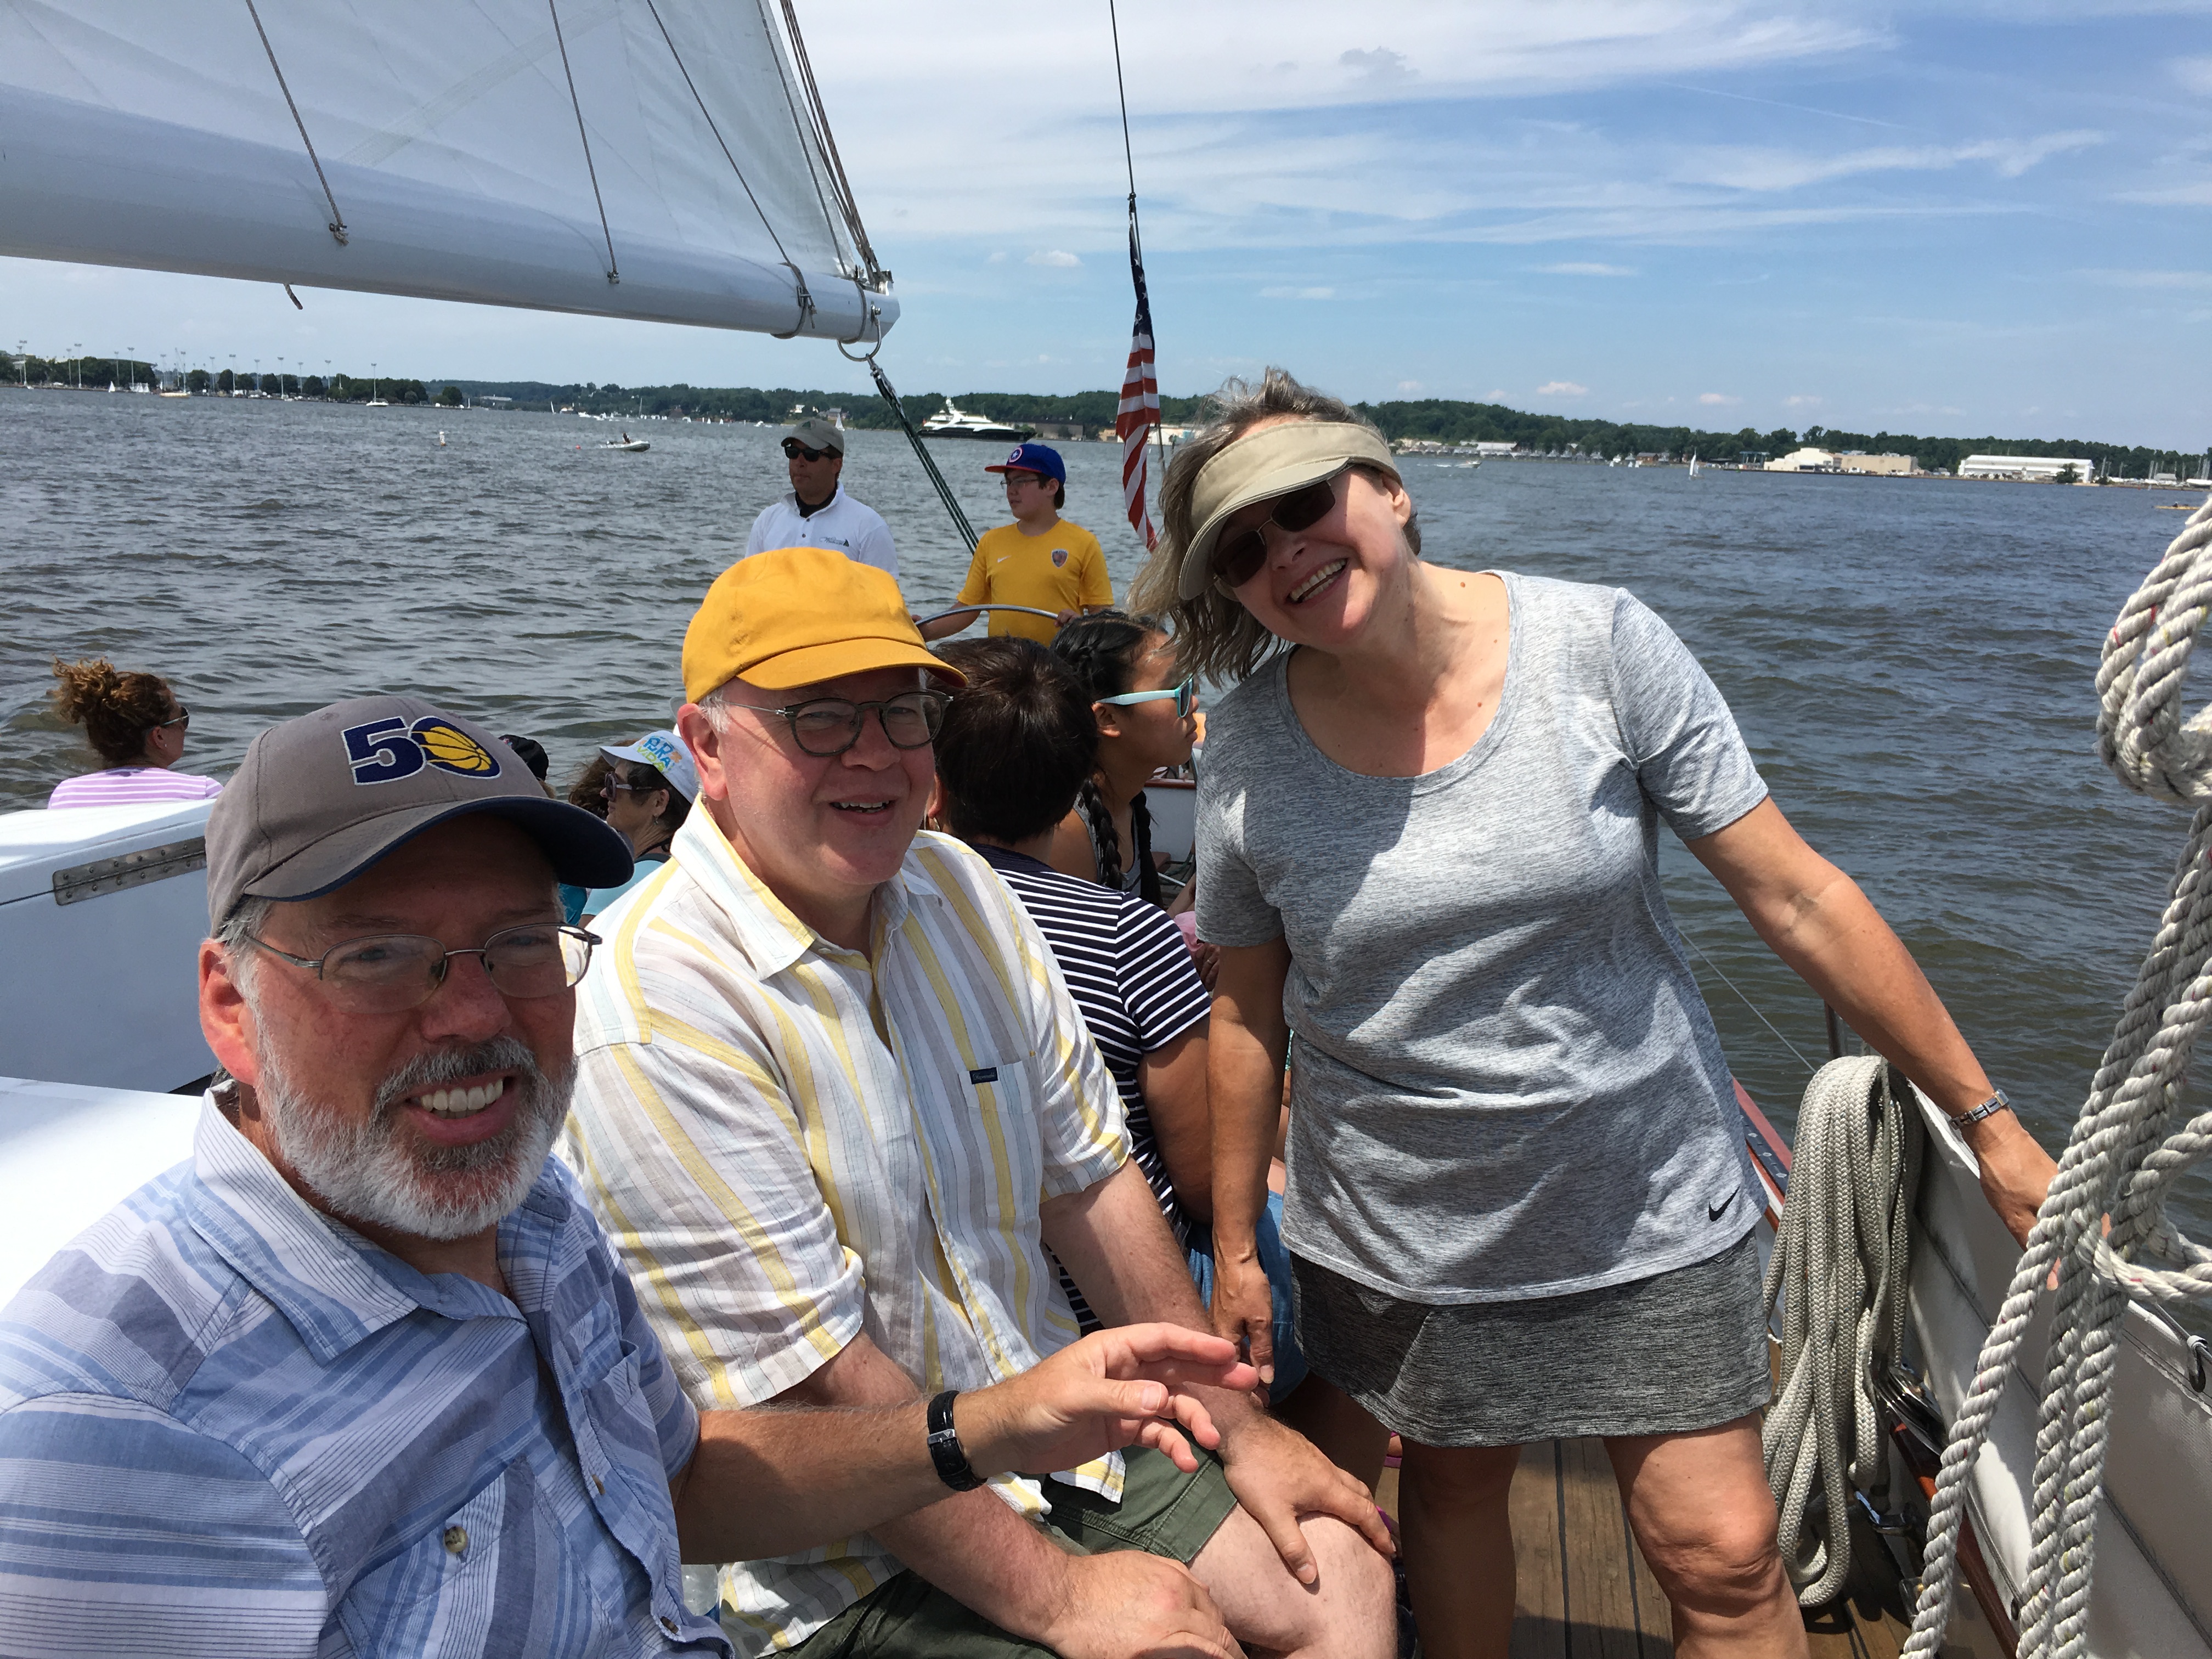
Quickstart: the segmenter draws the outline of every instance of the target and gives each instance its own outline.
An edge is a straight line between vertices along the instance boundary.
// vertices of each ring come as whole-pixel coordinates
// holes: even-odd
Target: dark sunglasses
[[[787,459],[804,459],[810,463],[817,462],[836,452],[828,449],[817,449],[810,448],[796,441],[787,441],[781,447]]]
[[[161,729],[170,726],[188,726],[191,718],[189,708],[179,702],[179,712],[178,715],[164,721],[155,723],[153,729]]]
[[[1269,522],[1291,533],[1304,531],[1327,516],[1336,504],[1335,475],[1273,499],[1262,523],[1217,541],[1212,562],[1214,579],[1232,589],[1250,580],[1261,570],[1268,553],[1263,526]]]

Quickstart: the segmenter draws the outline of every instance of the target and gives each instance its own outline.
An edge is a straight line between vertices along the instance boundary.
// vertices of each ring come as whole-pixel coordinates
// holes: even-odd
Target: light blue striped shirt
[[[456,1274],[423,1275],[311,1208],[208,1100],[196,1131],[194,1159],[150,1182],[65,1247],[0,1313],[0,1654],[210,1656],[730,1654],[717,1626],[685,1609],[668,1477],[690,1460],[699,1429],[599,1227],[557,1160],[498,1230],[499,1261],[513,1299]]]

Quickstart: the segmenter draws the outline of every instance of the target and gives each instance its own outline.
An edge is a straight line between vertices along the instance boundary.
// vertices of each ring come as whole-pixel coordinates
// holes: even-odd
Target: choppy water
[[[2152,928],[2186,823],[2180,811],[2127,795],[2093,757],[2094,671],[2101,632],[2183,520],[2147,492],[1497,463],[1471,470],[1415,462],[1407,471],[1432,559],[1626,585],[1673,623],[1726,693],[1782,807],[1812,842],[1858,878],[1918,957],[1982,1058],[2048,1146],[2060,1146]],[[99,653],[167,675],[194,713],[185,769],[228,773],[263,725],[343,696],[404,689],[543,740],[562,780],[601,743],[665,720],[689,611],[784,479],[771,430],[645,422],[646,456],[594,450],[612,428],[569,417],[1,390],[0,809],[40,805],[54,780],[91,762],[43,704],[48,656]],[[1685,929],[1711,960],[1699,969],[1736,1072],[1787,1130],[1807,1068],[1826,1054],[1819,1003],[1763,950],[1713,881],[1669,838],[1668,888]],[[902,437],[854,433],[846,482],[890,520],[915,604],[951,596],[967,561]],[[1098,533],[1121,592],[1138,558],[1119,511],[1118,450],[1070,444],[1068,516]],[[979,528],[1004,518],[988,446],[944,441],[935,448]],[[2186,1203],[2204,1237],[2212,1207],[2201,1176]],[[1738,986],[1783,1034],[1773,1036],[1715,973]]]

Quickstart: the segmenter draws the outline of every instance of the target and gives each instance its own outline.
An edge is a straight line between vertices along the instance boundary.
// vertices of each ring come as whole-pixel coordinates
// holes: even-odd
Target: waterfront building
[[[1778,459],[1764,463],[1764,470],[1783,472],[1834,473],[1843,470],[1838,457],[1833,452],[1813,447],[1802,447]]]
[[[1995,455],[1972,455],[1960,461],[1956,475],[1962,479],[1988,479],[2055,482],[2069,468],[2075,483],[2087,483],[2096,477],[2094,463],[2087,459]]]
[[[1846,473],[1886,476],[1916,476],[1921,470],[1912,456],[1888,453],[1874,454],[1860,452],[1843,452],[1837,458],[1842,471]]]

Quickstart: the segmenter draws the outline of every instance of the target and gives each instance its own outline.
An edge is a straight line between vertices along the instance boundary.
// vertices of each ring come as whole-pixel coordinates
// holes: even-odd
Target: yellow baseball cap
[[[827,549],[798,547],[767,551],[742,560],[718,576],[688,626],[681,663],[686,696],[694,702],[736,677],[764,689],[782,690],[878,668],[913,665],[959,685],[965,678],[927,650],[895,580],[888,573]]]

